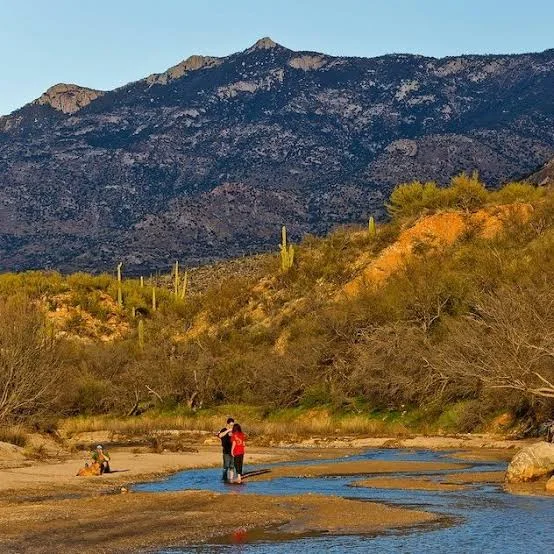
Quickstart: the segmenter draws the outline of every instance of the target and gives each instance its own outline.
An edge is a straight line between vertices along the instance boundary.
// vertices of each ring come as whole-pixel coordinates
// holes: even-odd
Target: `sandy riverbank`
[[[205,491],[154,494],[125,492],[129,483],[148,480],[186,469],[220,466],[221,460],[220,447],[204,446],[196,452],[154,453],[125,448],[112,450],[114,473],[94,478],[78,478],[74,475],[83,464],[83,457],[79,456],[52,463],[26,462],[0,470],[0,552],[51,552],[54,543],[58,551],[81,552],[94,547],[96,552],[126,552],[158,546],[198,543],[213,537],[243,533],[242,529],[279,529],[270,538],[277,539],[317,532],[344,534],[377,532],[384,529],[438,522],[438,516],[424,512],[358,501],[312,495],[285,498],[238,494],[239,490],[223,495]],[[495,445],[498,451],[477,449],[471,440],[473,449],[461,454],[459,462],[359,461],[341,461],[274,468],[270,474],[255,479],[344,475],[373,475],[366,480],[382,486],[419,488],[432,487],[428,475],[438,471],[463,469],[468,467],[464,459],[506,459],[513,444]],[[264,463],[293,460],[332,459],[360,452],[348,442],[331,448],[309,445],[305,448],[249,448],[248,463]],[[468,482],[465,473],[441,477],[442,490],[452,490]],[[498,483],[501,472],[487,472],[476,479]],[[398,472],[423,474],[414,478],[394,477]],[[440,441],[433,441],[437,449],[453,447]],[[341,516],[349,513],[347,521]]]
[[[196,452],[137,452],[133,449],[123,448],[111,450],[113,472],[99,477],[76,477],[78,469],[84,466],[85,459],[83,455],[69,457],[69,459],[44,461],[19,461],[16,467],[11,466],[0,468],[0,491],[5,498],[32,497],[36,498],[74,495],[81,494],[101,494],[129,484],[153,479],[188,469],[219,467],[222,462],[221,448],[215,446],[199,447]],[[253,464],[316,459],[331,459],[348,455],[356,452],[351,449],[303,449],[250,447],[248,452],[247,464]]]
[[[96,552],[127,552],[157,546],[181,545],[200,542],[212,537],[244,533],[242,529],[265,529],[278,527],[278,531],[268,531],[273,539],[279,540],[289,536],[299,536],[310,533],[337,533],[341,534],[377,532],[386,529],[438,522],[438,516],[424,512],[358,501],[312,495],[285,498],[239,494],[239,489],[228,494],[217,494],[206,491],[190,491],[154,494],[126,492],[126,486],[131,482],[146,480],[180,470],[220,465],[220,449],[208,447],[193,453],[134,453],[124,449],[113,451],[114,468],[128,469],[99,477],[79,478],[75,475],[83,460],[76,458],[57,463],[36,463],[31,466],[0,470],[0,552],[51,552],[55,543],[57,551],[78,552],[94,547]],[[263,463],[290,460],[328,459],[354,453],[343,449],[302,449],[250,448],[249,463]],[[323,463],[324,472],[335,465],[344,466],[348,472],[358,467],[342,463]],[[382,464],[381,471],[399,469]],[[350,514],[346,522],[341,515],[345,513]],[[416,464],[414,468],[424,469],[425,465]],[[453,464],[437,464],[445,467]]]
[[[180,492],[155,494],[138,493],[98,498],[90,497],[71,500],[49,500],[31,506],[27,504],[7,505],[0,500],[0,551],[7,553],[85,552],[94,548],[94,552],[127,552],[165,546],[176,546],[205,541],[211,537],[234,534],[243,538],[248,529],[282,525],[274,539],[313,533],[355,534],[381,531],[385,529],[425,524],[438,520],[438,516],[420,511],[385,506],[380,504],[311,495],[299,497],[275,497],[233,494],[219,494],[201,491]]]
[[[488,483],[502,483],[504,479],[504,471],[491,471],[489,472],[449,473],[449,474],[437,476],[436,478],[424,477],[375,477],[354,482],[351,486],[383,489],[403,489],[433,491],[457,491],[467,489],[469,485]]]

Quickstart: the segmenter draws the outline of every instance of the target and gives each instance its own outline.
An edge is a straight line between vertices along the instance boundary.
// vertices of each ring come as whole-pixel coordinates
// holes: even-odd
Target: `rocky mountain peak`
[[[166,84],[185,75],[190,72],[210,67],[215,67],[221,63],[221,59],[216,57],[197,55],[191,55],[186,59],[162,73],[149,75],[145,80],[150,84]]]
[[[414,180],[434,180],[443,185],[459,172],[478,170],[484,181],[491,186],[532,173],[554,155],[554,53],[452,57],[439,59],[399,54],[368,58],[350,58],[305,51],[295,52],[265,37],[246,50],[221,57],[192,56],[162,73],[105,93],[66,84],[55,85],[32,105],[26,105],[0,120],[0,270],[47,267],[71,271],[79,270],[106,271],[123,261],[128,271],[146,274],[168,266],[176,259],[193,265],[274,247],[282,224],[287,224],[293,241],[306,233],[324,233],[340,224],[367,221],[369,216],[382,217],[384,200],[396,183]],[[534,178],[541,184],[550,176],[549,167]],[[71,113],[103,94],[75,116]]]
[[[76,112],[83,107],[89,104],[94,100],[104,94],[102,91],[92,89],[72,84],[59,83],[51,87],[36,100],[31,104],[36,105],[48,105],[57,110],[67,114],[71,114]]]
[[[248,53],[261,50],[268,50],[280,47],[280,45],[274,41],[269,37],[264,37],[259,39],[256,43],[246,50]]]

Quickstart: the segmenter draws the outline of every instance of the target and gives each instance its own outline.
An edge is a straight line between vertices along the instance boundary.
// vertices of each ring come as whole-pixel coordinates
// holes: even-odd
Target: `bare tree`
[[[58,354],[58,342],[54,335],[47,327],[44,315],[27,297],[17,296],[6,299],[0,299],[0,422],[8,421],[39,413],[48,407],[56,395],[56,384],[60,382],[61,374],[61,365]]]
[[[541,286],[534,284],[527,287],[507,287],[493,294],[487,294],[480,298],[471,314],[464,318],[450,321],[448,338],[435,353],[430,363],[438,373],[452,376],[477,379],[486,387],[512,389],[537,397],[554,398],[554,290],[546,283]]]

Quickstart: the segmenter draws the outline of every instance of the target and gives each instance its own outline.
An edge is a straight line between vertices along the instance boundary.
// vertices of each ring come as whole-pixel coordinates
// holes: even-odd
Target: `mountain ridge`
[[[250,47],[240,52],[223,56],[192,54],[163,71],[159,73],[153,73],[143,78],[129,82],[113,89],[99,89],[73,83],[58,83],[51,86],[39,97],[18,108],[7,114],[0,115],[0,119],[8,117],[27,106],[36,104],[47,94],[58,87],[73,87],[80,90],[96,92],[100,95],[125,88],[136,83],[146,82],[150,84],[167,84],[167,82],[160,82],[159,78],[170,75],[183,69],[185,71],[172,79],[179,78],[189,72],[208,67],[213,63],[218,64],[230,57],[259,50],[278,48],[291,52],[301,54],[319,56],[329,58],[376,60],[384,58],[407,57],[438,61],[445,60],[455,60],[459,58],[469,58],[479,59],[503,57],[504,58],[520,56],[554,54],[554,47],[538,52],[509,53],[495,54],[461,54],[438,57],[406,52],[394,52],[371,57],[357,56],[344,56],[328,54],[316,51],[306,50],[292,50],[274,41],[269,37],[260,38]]]
[[[478,170],[491,186],[532,173],[554,154],[554,49],[535,54],[477,55],[438,58],[394,53],[373,58],[339,57],[315,52],[290,50],[266,37],[243,51],[223,57],[191,56],[166,70],[107,92],[71,84],[54,103],[33,101],[0,120],[0,269],[49,268],[100,271],[121,260],[135,271],[158,270],[177,258],[196,264],[274,247],[281,224],[286,223],[295,239],[308,232],[324,233],[337,224],[361,222],[370,214],[383,215],[383,202],[394,184],[414,179],[435,180],[444,185],[455,172]]]

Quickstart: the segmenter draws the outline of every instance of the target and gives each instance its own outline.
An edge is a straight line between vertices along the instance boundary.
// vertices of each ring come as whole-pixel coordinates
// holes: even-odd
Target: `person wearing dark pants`
[[[233,418],[229,417],[227,420],[226,427],[222,428],[218,435],[221,441],[223,454],[223,472],[222,479],[225,481],[232,481],[233,479],[234,462],[232,454],[232,442],[231,435],[234,422]]]
[[[246,437],[238,423],[235,423],[232,428],[231,438],[232,444],[231,452],[233,456],[236,476],[234,483],[241,483],[243,472],[243,464],[245,449],[245,443]]]

